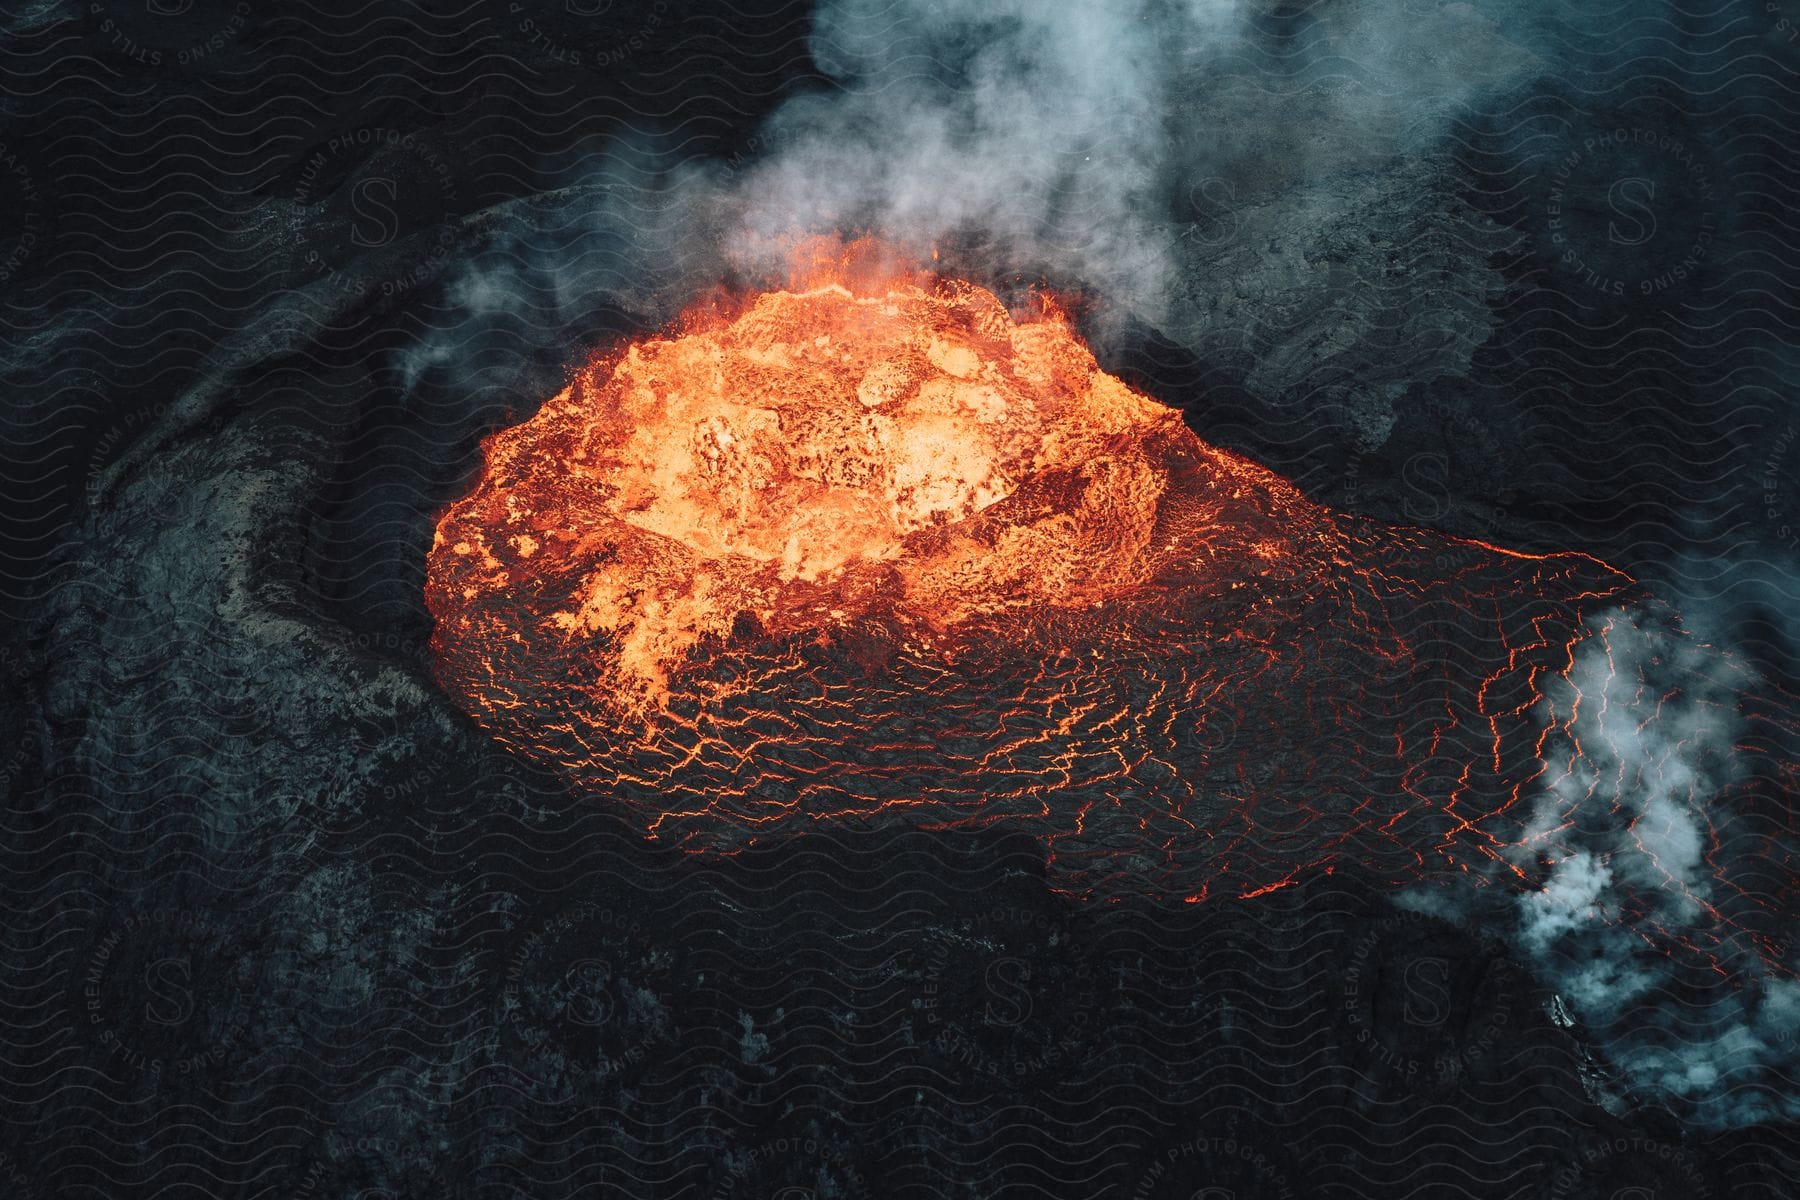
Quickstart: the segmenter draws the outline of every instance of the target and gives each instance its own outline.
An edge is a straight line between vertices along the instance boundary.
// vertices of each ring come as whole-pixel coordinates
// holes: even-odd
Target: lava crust
[[[443,513],[427,566],[438,679],[478,721],[519,752],[556,767],[578,788],[691,849],[725,851],[818,823],[893,818],[931,827],[1009,825],[1038,835],[1058,886],[1081,893],[1122,884],[1195,897],[1257,894],[1349,856],[1387,879],[1414,878],[1427,866],[1498,864],[1523,818],[1522,792],[1543,773],[1543,730],[1571,718],[1546,698],[1545,683],[1569,669],[1593,612],[1639,594],[1629,577],[1584,554],[1537,556],[1328,511],[1258,464],[1205,444],[1170,410],[1103,372],[1053,303],[1019,316],[977,286],[916,277],[765,292],[727,314],[690,314],[679,334],[642,341],[590,364],[528,421],[489,437],[478,482]]]

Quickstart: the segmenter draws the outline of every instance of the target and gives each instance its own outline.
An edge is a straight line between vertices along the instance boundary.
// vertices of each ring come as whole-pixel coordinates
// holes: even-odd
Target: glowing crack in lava
[[[1584,554],[1536,556],[1327,511],[1267,469],[1201,442],[1174,412],[1103,372],[1052,302],[1016,315],[982,288],[923,276],[841,271],[684,318],[680,332],[637,342],[587,365],[531,419],[488,437],[479,480],[442,515],[427,567],[438,679],[494,735],[635,818],[649,834],[714,852],[819,823],[895,817],[929,827],[1006,825],[1038,835],[1058,887],[1084,893],[1115,882],[1187,896],[1256,895],[1348,856],[1396,883],[1435,868],[1520,868],[1507,853],[1543,784],[1546,725],[1567,724],[1545,687],[1570,669],[1593,612],[1640,594],[1629,577]]]

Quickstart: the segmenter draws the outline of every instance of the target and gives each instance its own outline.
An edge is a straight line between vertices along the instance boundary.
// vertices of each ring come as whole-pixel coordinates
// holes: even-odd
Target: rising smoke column
[[[1192,264],[1192,207],[1248,190],[1301,191],[1309,180],[1416,155],[1433,143],[1470,96],[1522,70],[1532,59],[1468,6],[1337,4],[1316,7],[1297,23],[1252,0],[1135,0],[1103,5],[1042,4],[1021,0],[975,5],[949,0],[837,0],[820,6],[811,42],[812,58],[838,89],[789,101],[774,114],[758,139],[765,151],[719,189],[720,223],[733,262],[764,275],[779,271],[788,239],[797,235],[863,230],[924,255],[941,242],[959,245],[958,265],[1000,279],[1015,271],[1078,284],[1096,299],[1102,324],[1130,317],[1162,326]],[[1328,224],[1353,202],[1321,191],[1300,202],[1310,224]]]
[[[1271,278],[1245,278],[1241,261],[1226,267],[1236,223],[1196,238],[1195,209],[1254,200],[1286,230],[1314,230],[1368,217],[1370,197],[1392,187],[1414,197],[1427,183],[1410,175],[1472,98],[1519,80],[1537,59],[1492,19],[1465,5],[1345,3],[1309,9],[1301,20],[1248,0],[1132,0],[1106,5],[1037,4],[1022,0],[975,6],[952,0],[827,0],[819,5],[808,50],[833,87],[786,99],[737,155],[696,159],[684,131],[632,133],[572,179],[579,197],[547,222],[496,232],[490,252],[466,264],[450,295],[452,320],[401,358],[409,383],[434,366],[468,383],[487,380],[495,346],[516,345],[553,326],[579,325],[599,307],[618,305],[659,327],[729,272],[766,287],[785,278],[787,248],[796,236],[873,234],[929,263],[935,247],[965,275],[987,284],[1048,278],[1088,299],[1094,334],[1104,340],[1127,321],[1152,324],[1195,343],[1231,292],[1274,290],[1290,308],[1331,302],[1329,276],[1276,262]],[[1403,182],[1380,182],[1398,166]]]

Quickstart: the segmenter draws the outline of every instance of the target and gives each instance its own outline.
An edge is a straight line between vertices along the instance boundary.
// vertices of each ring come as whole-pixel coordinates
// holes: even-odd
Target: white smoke
[[[1742,760],[1731,751],[1740,726],[1735,697],[1741,678],[1723,655],[1674,631],[1657,628],[1639,614],[1616,610],[1589,622],[1594,634],[1582,643],[1567,674],[1549,681],[1543,703],[1553,732],[1543,741],[1544,786],[1515,855],[1521,866],[1545,856],[1554,862],[1543,894],[1526,900],[1522,914],[1528,944],[1549,938],[1567,918],[1564,898],[1592,893],[1596,877],[1625,886],[1652,900],[1659,918],[1683,927],[1698,917],[1712,890],[1703,868],[1708,802],[1736,778]]]
[[[694,156],[645,134],[618,142],[600,169],[574,181],[561,211],[538,208],[482,258],[465,264],[442,330],[403,362],[409,386],[429,367],[463,367],[494,330],[537,329],[544,338],[609,293],[655,297],[653,319],[731,272],[756,283],[786,278],[786,250],[799,236],[873,234],[926,264],[940,247],[961,274],[985,283],[1045,281],[1086,295],[1096,338],[1130,320],[1180,333],[1196,321],[1194,288],[1279,293],[1278,309],[1306,308],[1309,285],[1328,301],[1329,273],[1294,273],[1293,246],[1274,252],[1267,242],[1308,236],[1340,219],[1367,219],[1369,182],[1345,186],[1345,173],[1377,176],[1395,162],[1415,169],[1473,98],[1519,82],[1535,59],[1474,6],[1449,0],[1339,0],[1287,14],[1260,0],[1121,0],[1099,5],[1017,0],[822,0],[807,48],[834,87],[786,99],[738,156]],[[1247,232],[1224,209],[1252,202],[1266,207]]]
[[[845,90],[792,100],[773,116],[767,134],[776,151],[743,175],[734,198],[739,214],[728,251],[754,267],[796,233],[871,230],[925,259],[934,243],[960,235],[975,236],[997,265],[1038,266],[1052,262],[1070,277],[1153,318],[1174,262],[1168,190],[1179,145],[1177,81],[1200,73],[1235,41],[1242,15],[1238,0],[1067,5],[1014,0],[974,6],[946,0],[843,0],[821,7],[810,46],[815,60]]]
[[[832,0],[819,8],[809,48],[838,90],[791,99],[770,118],[763,140],[772,150],[739,177],[725,198],[728,254],[755,270],[793,234],[866,230],[924,256],[935,244],[962,239],[989,276],[1050,271],[1099,300],[1103,314],[1160,323],[1190,261],[1193,203],[1259,194],[1325,210],[1348,201],[1308,189],[1327,174],[1377,164],[1433,146],[1467,100],[1486,89],[1515,82],[1532,59],[1471,6],[1432,0],[1339,0],[1284,18],[1259,0],[1121,0],[1106,4],[1057,4],[1028,0]]]
[[[1800,1047],[1794,1040],[1800,1011],[1800,975],[1793,961],[1772,960],[1734,916],[1745,912],[1746,899],[1732,886],[1767,847],[1727,799],[1747,772],[1737,742],[1745,730],[1737,698],[1755,681],[1731,656],[1635,610],[1615,610],[1594,618],[1568,672],[1545,688],[1540,788],[1509,858],[1535,882],[1530,888],[1413,889],[1401,900],[1406,907],[1449,914],[1507,934],[1517,952],[1584,1023],[1629,1090],[1684,1108],[1695,1121],[1720,1127],[1800,1115]],[[1782,903],[1781,896],[1752,897],[1747,902]]]

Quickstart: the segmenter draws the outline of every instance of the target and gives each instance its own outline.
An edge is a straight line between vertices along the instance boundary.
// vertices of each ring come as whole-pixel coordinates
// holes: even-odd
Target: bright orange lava
[[[1546,727],[1568,726],[1543,684],[1570,667],[1588,613],[1638,594],[1629,577],[1584,554],[1537,556],[1329,512],[1256,463],[1201,443],[1176,414],[1103,372],[1054,305],[1021,317],[977,286],[853,270],[758,296],[727,316],[692,313],[678,335],[641,341],[589,365],[530,420],[489,437],[480,480],[441,516],[426,578],[439,680],[496,736],[685,846],[728,851],[775,830],[892,815],[925,826],[1007,826],[1036,832],[1061,886],[1080,891],[1120,878],[1189,896],[1260,894],[1346,856],[1399,881],[1432,861],[1462,869],[1499,862],[1526,791],[1543,774]]]

